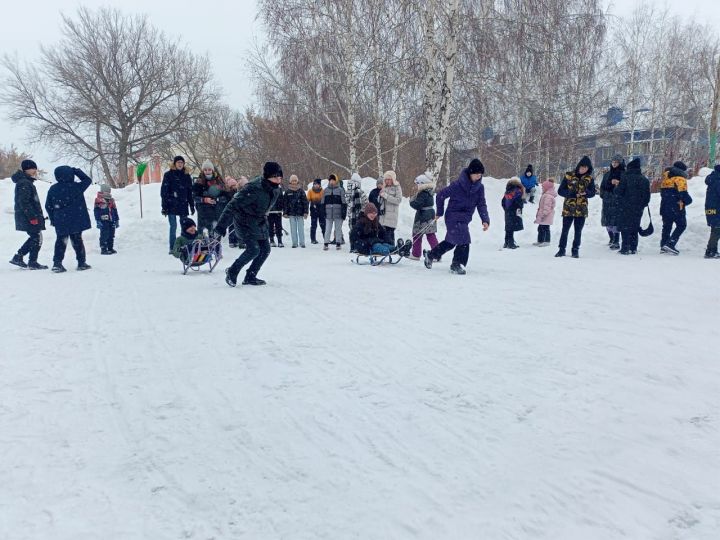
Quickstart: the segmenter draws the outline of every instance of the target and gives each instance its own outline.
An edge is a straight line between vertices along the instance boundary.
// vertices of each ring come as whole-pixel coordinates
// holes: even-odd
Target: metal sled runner
[[[409,255],[412,244],[410,240],[404,242],[399,240],[395,250],[387,254],[370,254],[368,255],[358,254],[356,258],[350,260],[356,264],[361,265],[379,266],[386,265],[393,265],[397,264],[405,257]]]
[[[186,247],[187,254],[186,257],[181,259],[183,266],[183,275],[186,275],[189,270],[198,271],[205,265],[209,266],[208,271],[211,273],[222,258],[222,249],[220,240],[211,238],[203,238],[194,241],[191,245]]]

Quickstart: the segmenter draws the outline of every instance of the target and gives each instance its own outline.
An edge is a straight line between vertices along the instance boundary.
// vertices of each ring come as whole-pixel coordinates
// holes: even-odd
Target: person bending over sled
[[[232,287],[236,287],[238,274],[244,266],[252,261],[243,281],[243,285],[265,285],[265,281],[257,278],[257,274],[270,253],[269,231],[267,217],[270,210],[275,204],[281,192],[280,186],[282,182],[283,172],[280,165],[274,162],[266,162],[263,169],[263,174],[250,182],[233,197],[226,207],[215,229],[215,234],[220,237],[224,236],[230,221],[234,222],[235,230],[238,236],[246,244],[246,249],[226,271],[226,283]]]

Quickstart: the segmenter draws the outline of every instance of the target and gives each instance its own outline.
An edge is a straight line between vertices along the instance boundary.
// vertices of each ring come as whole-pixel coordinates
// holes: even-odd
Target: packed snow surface
[[[382,268],[352,266],[348,250],[324,252],[319,247],[274,249],[261,274],[268,286],[227,288],[223,270],[238,253],[228,248],[217,272],[181,275],[181,263],[167,254],[167,225],[160,213],[159,185],[144,186],[145,218],[140,221],[137,186],[115,191],[121,220],[114,256],[100,256],[96,229],[84,234],[92,271],[76,272],[71,247],[66,254],[67,274],[25,271],[0,263],[0,540],[371,539],[717,540],[720,536],[720,368],[718,340],[720,262],[702,259],[708,234],[703,215],[704,182],[696,177],[690,181],[689,229],[678,244],[682,256],[659,255],[659,195],[652,195],[656,235],[641,241],[639,256],[626,258],[606,249],[607,237],[599,222],[601,199],[592,199],[580,260],[554,258],[555,247],[535,248],[534,205],[526,207],[518,251],[499,250],[504,237],[500,199],[506,181],[485,179],[492,226],[483,234],[477,214],[471,228],[473,239],[467,276],[449,274],[450,253],[430,271],[413,260]],[[27,237],[13,230],[13,182],[0,180],[0,245],[7,260]],[[39,261],[50,265],[55,234],[47,230]],[[414,215],[405,201],[398,236],[407,237]],[[562,199],[558,199],[552,246],[557,244]],[[48,184],[37,183],[43,203]],[[95,187],[86,192],[90,209]]]

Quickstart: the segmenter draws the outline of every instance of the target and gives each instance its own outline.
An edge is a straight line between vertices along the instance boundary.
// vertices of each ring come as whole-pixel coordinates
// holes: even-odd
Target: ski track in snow
[[[553,258],[554,248],[535,248],[534,205],[526,207],[519,251],[497,251],[504,235],[499,201],[505,182],[485,179],[493,227],[485,235],[475,219],[468,275],[460,277],[448,274],[450,255],[430,271],[407,259],[394,267],[370,268],[351,265],[348,251],[323,253],[320,247],[274,249],[261,274],[267,287],[228,289],[223,270],[238,253],[228,249],[216,272],[181,276],[180,263],[166,254],[167,225],[157,213],[159,186],[144,187],[147,219],[139,221],[135,186],[116,192],[121,220],[115,257],[100,257],[95,230],[84,234],[92,271],[75,273],[72,249],[66,256],[67,275],[22,271],[0,263],[0,326],[4,329],[0,365],[0,540],[173,539],[379,539],[716,540],[720,535],[720,371],[716,340],[719,263],[701,259],[708,233],[702,213],[704,185],[697,177],[689,183],[694,198],[679,258],[657,254],[658,233],[641,241],[641,255],[627,258],[609,252],[599,223],[600,199],[592,199],[580,260]],[[0,242],[8,260],[25,235],[13,232],[12,182],[0,180]],[[55,232],[46,230],[40,262],[50,260]],[[410,230],[412,214],[405,201],[398,237]],[[552,243],[559,236],[559,198]],[[657,216],[658,195],[653,196],[653,216]],[[38,185],[43,203],[48,186]]]

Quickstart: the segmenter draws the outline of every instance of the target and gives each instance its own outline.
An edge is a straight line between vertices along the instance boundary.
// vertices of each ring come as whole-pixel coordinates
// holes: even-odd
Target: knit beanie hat
[[[613,156],[611,160],[611,161],[615,162],[622,163],[624,158],[619,153],[614,155]]]
[[[542,188],[543,192],[549,191],[554,185],[555,184],[553,180],[552,179],[548,179],[542,183]]]
[[[361,183],[361,176],[356,172],[351,175],[351,181],[355,182],[359,184]]]
[[[181,220],[181,225],[182,231],[186,231],[187,229],[191,227],[196,226],[196,224],[192,218],[188,217],[183,217]]]
[[[688,168],[686,164],[683,163],[685,162],[679,161],[675,161],[677,162],[673,163],[673,167],[677,168],[683,171],[687,171]]]
[[[267,179],[274,176],[277,177],[277,176],[281,177],[283,176],[283,172],[280,165],[276,162],[265,162],[263,169],[263,178]]]
[[[391,178],[394,184],[396,181],[396,175],[395,171],[391,170],[389,170],[385,172],[383,176],[384,179],[389,178]]]
[[[420,185],[431,184],[432,182],[431,178],[429,177],[427,172],[416,177],[414,181],[415,184]]]
[[[313,184],[316,185],[321,186],[322,184],[322,180],[319,178],[317,178],[313,180]]]
[[[468,174],[484,174],[485,172],[484,166],[478,158],[474,158],[469,164],[468,169]]]
[[[371,213],[373,213],[377,214],[378,210],[376,205],[370,202],[369,202],[367,203],[366,203],[363,209],[363,212],[367,215]]]
[[[106,194],[110,194],[111,192],[111,188],[109,185],[105,184],[101,184],[100,187],[100,192]]]
[[[177,163],[177,162],[181,161],[185,164],[185,160],[183,156],[179,155],[173,159],[173,165],[176,165]]]
[[[212,162],[208,159],[206,159],[202,164],[201,169],[205,170],[206,169],[210,169],[214,170],[214,166]]]
[[[227,188],[233,189],[238,186],[238,181],[235,179],[231,177],[227,177],[225,180],[225,184]]]
[[[533,173],[533,166],[532,164],[528,164],[526,169],[525,172],[526,177],[528,172],[531,176]]]
[[[21,169],[22,171],[26,171],[32,169],[38,169],[37,165],[34,161],[30,159],[26,159],[21,162]]]

